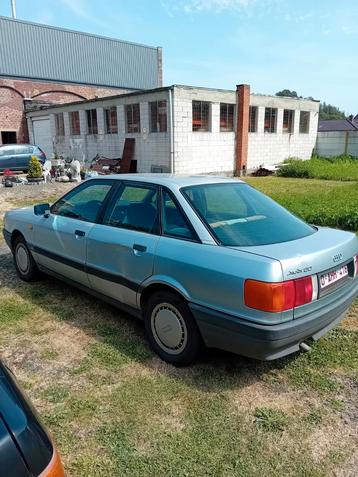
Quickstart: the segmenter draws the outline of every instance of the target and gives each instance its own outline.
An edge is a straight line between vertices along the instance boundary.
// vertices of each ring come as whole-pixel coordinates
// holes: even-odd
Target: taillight
[[[358,254],[356,255],[355,255],[354,259],[355,271],[354,276],[358,276]]]
[[[309,303],[317,298],[317,280],[315,276],[309,276],[303,278],[275,283],[264,282],[250,279],[245,281],[244,290],[244,300],[246,306],[260,310],[275,313],[280,312]]]
[[[65,477],[64,469],[63,468],[59,455],[55,449],[54,448],[54,452],[52,458],[50,462],[46,468],[40,475],[39,477]]]

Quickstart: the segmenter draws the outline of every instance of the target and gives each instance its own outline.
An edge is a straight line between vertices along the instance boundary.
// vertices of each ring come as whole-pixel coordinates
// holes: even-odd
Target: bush
[[[277,171],[277,175],[283,177],[305,178],[349,181],[358,181],[358,159],[348,155],[339,156],[328,158],[324,158],[316,156],[309,160],[302,160],[294,158],[288,159],[281,168]]]
[[[38,178],[42,177],[43,173],[41,164],[37,157],[35,156],[31,156],[28,167],[28,177],[33,178]]]

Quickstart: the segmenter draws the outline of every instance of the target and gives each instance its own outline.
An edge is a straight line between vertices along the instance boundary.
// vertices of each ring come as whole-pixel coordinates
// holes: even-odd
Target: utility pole
[[[16,19],[16,0],[11,0],[12,17],[14,19]]]

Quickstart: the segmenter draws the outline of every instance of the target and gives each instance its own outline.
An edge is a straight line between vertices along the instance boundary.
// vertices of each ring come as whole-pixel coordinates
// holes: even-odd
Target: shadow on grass
[[[185,368],[176,368],[160,360],[150,349],[145,336],[143,322],[93,297],[52,277],[45,276],[37,282],[29,284],[22,282],[17,278],[10,253],[0,254],[0,285],[12,289],[23,299],[49,313],[57,320],[65,322],[72,327],[79,328],[95,340],[89,351],[89,358],[93,357],[100,365],[111,370],[111,360],[123,364],[134,362],[140,363],[158,374],[181,382],[185,385],[199,389],[205,392],[215,392],[227,389],[247,386],[260,379],[265,379],[280,386],[280,381],[277,377],[279,371],[296,359],[297,355],[292,355],[288,357],[271,362],[261,362],[226,352],[214,349],[206,349],[195,365]],[[89,360],[85,368],[91,366]]]

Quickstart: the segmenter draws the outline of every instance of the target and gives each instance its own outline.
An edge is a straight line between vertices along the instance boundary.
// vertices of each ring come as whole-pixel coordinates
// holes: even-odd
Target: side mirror
[[[40,216],[49,217],[50,213],[50,204],[46,203],[47,204],[39,204],[34,206],[34,214],[38,216]]]

